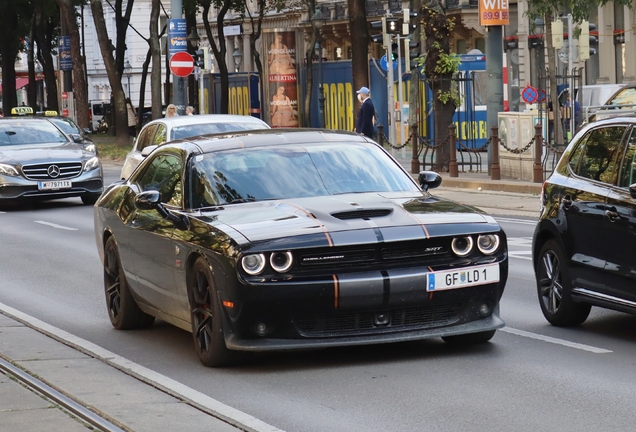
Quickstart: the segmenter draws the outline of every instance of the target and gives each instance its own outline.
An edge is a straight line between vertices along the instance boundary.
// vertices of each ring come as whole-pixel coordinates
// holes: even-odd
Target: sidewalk
[[[246,414],[242,413],[213,400],[220,408],[217,413],[197,403],[206,398],[202,394],[197,402],[196,391],[190,391],[195,397],[191,400],[161,389],[161,379],[153,382],[135,374],[135,365],[130,364],[127,372],[125,358],[120,367],[113,365],[118,360],[115,354],[98,355],[75,345],[71,336],[65,340],[49,333],[46,324],[30,317],[32,322],[26,321],[20,312],[0,304],[0,432],[28,431],[67,432],[94,430],[121,431],[166,431],[203,430],[213,432],[227,432],[277,430]],[[57,393],[63,401],[40,394],[16,378],[22,374],[37,384],[43,383],[50,388],[42,390],[44,394]],[[65,399],[71,402],[70,408],[64,403]],[[230,419],[222,420],[228,412]],[[65,333],[48,325],[54,331]],[[89,415],[83,417],[81,409]]]

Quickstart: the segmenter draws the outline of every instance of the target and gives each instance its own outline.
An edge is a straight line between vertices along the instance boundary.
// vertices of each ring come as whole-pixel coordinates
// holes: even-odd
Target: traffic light
[[[399,19],[395,17],[387,17],[386,20],[386,32],[390,34],[396,34],[400,33]]]
[[[585,61],[590,58],[590,55],[596,54],[596,49],[589,46],[592,44],[596,45],[598,42],[597,36],[591,36],[590,31],[596,30],[596,25],[587,21],[582,21],[579,25],[580,31],[578,43],[579,55],[579,60]]]
[[[420,58],[421,56],[419,48],[420,48],[420,43],[409,39],[405,41],[405,49],[408,45],[408,62],[406,63],[407,71],[408,71],[417,67],[420,66]]]
[[[195,65],[201,69],[204,69],[204,53],[202,49],[198,49],[200,50],[196,50],[193,56]]]

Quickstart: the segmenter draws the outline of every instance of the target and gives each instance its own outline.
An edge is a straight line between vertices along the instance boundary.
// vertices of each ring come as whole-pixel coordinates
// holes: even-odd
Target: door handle
[[[570,208],[572,204],[572,200],[570,195],[567,195],[562,198],[562,203],[564,207],[566,210]]]
[[[619,218],[619,214],[614,206],[613,206],[611,207],[610,207],[605,210],[605,214],[611,222],[614,222]]]

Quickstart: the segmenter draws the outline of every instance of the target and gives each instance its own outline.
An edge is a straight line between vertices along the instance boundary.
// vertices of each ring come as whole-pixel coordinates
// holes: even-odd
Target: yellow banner
[[[481,26],[500,26],[509,24],[509,0],[479,0],[479,17]]]

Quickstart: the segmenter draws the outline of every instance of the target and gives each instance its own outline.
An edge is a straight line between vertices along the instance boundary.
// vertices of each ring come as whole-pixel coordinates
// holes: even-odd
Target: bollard
[[[533,183],[543,183],[543,169],[541,161],[543,147],[542,126],[540,122],[535,125],[535,138],[534,142],[535,148],[535,159],[533,167]]]
[[[449,173],[450,177],[458,177],[458,166],[456,158],[456,137],[455,135],[456,127],[454,123],[449,126],[449,136],[450,152]]]
[[[411,140],[412,150],[411,173],[414,174],[418,174],[420,170],[418,142],[419,138],[418,133],[418,122],[411,124],[411,132],[410,136]]]
[[[383,130],[383,126],[382,124],[378,124],[377,128],[378,130],[378,142],[383,148],[384,146],[384,141],[383,136],[384,138]]]
[[[501,180],[500,174],[499,151],[498,126],[492,126],[492,154],[491,177],[492,180]]]

